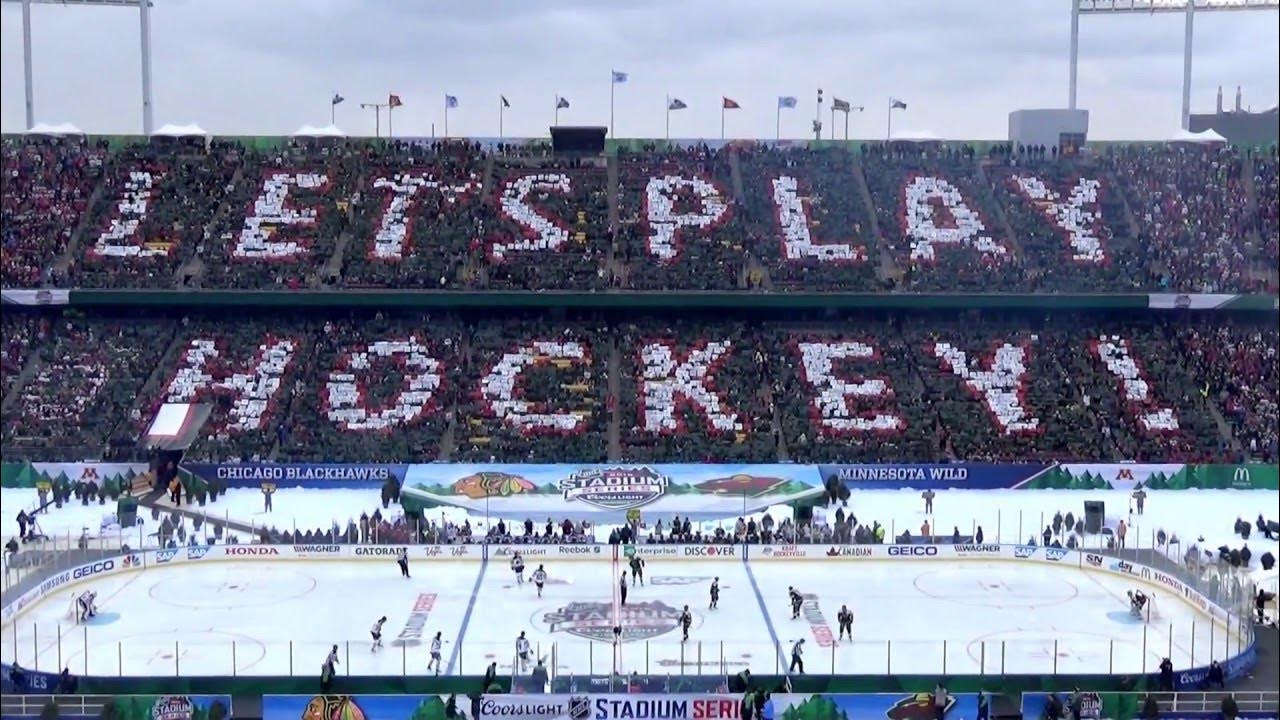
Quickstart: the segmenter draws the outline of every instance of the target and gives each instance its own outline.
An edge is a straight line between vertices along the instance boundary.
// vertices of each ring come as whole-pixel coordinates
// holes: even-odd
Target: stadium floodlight
[[[35,124],[32,59],[31,4],[52,4],[66,6],[88,6],[139,7],[141,45],[140,49],[142,76],[143,116],[143,132],[149,136],[153,128],[152,107],[150,10],[154,3],[150,0],[0,0],[0,2],[20,2],[22,6],[25,95],[26,128],[32,128]]]
[[[1194,14],[1200,12],[1280,10],[1280,0],[1072,0],[1069,81],[1069,109],[1077,109],[1077,81],[1079,18],[1081,14],[1105,15],[1142,13],[1151,14],[1184,13],[1185,19],[1181,128],[1189,129]]]

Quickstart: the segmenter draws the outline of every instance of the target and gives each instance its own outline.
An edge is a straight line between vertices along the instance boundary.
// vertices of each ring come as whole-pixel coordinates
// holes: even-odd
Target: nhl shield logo
[[[562,608],[543,614],[542,619],[552,633],[564,632],[582,638],[595,641],[612,642],[613,638],[614,616],[612,603],[594,602],[573,602]],[[630,603],[621,608],[620,620],[622,629],[621,640],[625,642],[649,640],[677,629],[680,611],[659,601]]]
[[[586,720],[591,717],[591,704],[588,696],[580,696],[576,695],[569,698],[568,705],[568,713],[571,720]]]
[[[572,474],[567,478],[560,480],[558,485],[566,501],[577,500],[609,510],[621,510],[641,506],[653,501],[665,494],[668,484],[668,478],[648,467],[630,468],[586,469]]]

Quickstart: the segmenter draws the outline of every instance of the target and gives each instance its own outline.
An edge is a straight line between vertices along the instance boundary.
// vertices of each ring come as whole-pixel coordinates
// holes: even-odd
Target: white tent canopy
[[[347,137],[346,133],[334,125],[330,124],[322,127],[318,127],[310,125],[303,125],[298,130],[293,133],[292,137],[325,137],[342,138]]]
[[[892,133],[890,140],[893,142],[940,142],[944,139],[932,131],[928,130],[900,130]]]
[[[1205,144],[1223,144],[1227,139],[1212,129],[1207,129],[1198,133],[1185,130],[1178,130],[1167,142],[1207,145]]]
[[[57,123],[59,124],[41,123],[37,123],[30,128],[26,133],[34,135],[61,136],[74,135],[84,135],[85,133],[75,125],[69,122]]]
[[[167,124],[152,132],[152,136],[173,137],[208,137],[209,133],[195,123],[185,124],[187,125]]]

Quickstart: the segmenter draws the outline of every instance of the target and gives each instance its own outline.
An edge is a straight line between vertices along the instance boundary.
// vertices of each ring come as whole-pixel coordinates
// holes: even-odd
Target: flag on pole
[[[797,99],[792,96],[780,96],[778,99],[778,107],[781,109],[794,109],[797,105]]]
[[[456,108],[458,105],[458,100],[456,96],[445,94],[445,101],[446,107],[451,108]]]
[[[678,110],[685,109],[689,106],[681,100],[677,98],[674,98],[669,101],[668,110]]]
[[[570,107],[570,102],[565,98],[557,96],[556,103],[556,109],[564,109]]]
[[[848,101],[837,98],[833,98],[832,109],[836,111],[849,112],[851,109],[851,105]]]
[[[509,101],[505,97],[505,95],[500,95],[501,103],[503,108],[511,108]]]
[[[400,97],[396,94],[390,94],[388,100],[388,104],[390,108],[400,107],[403,104]]]
[[[740,109],[740,104],[736,101],[726,97],[721,98],[723,102],[722,109]]]
[[[907,104],[903,101],[891,97],[891,109],[907,109]]]
[[[331,101],[331,105],[336,105],[342,103],[345,99],[339,94],[335,92]]]
[[[627,83],[630,73],[613,70],[611,71],[612,77],[612,83]]]

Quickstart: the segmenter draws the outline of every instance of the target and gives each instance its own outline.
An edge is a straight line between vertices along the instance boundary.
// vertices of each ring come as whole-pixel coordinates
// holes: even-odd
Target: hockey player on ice
[[[838,640],[844,639],[847,634],[849,640],[852,641],[852,631],[853,613],[847,607],[847,605],[843,605],[837,615],[839,630]]]
[[[430,648],[430,660],[426,669],[430,670],[434,667],[435,673],[438,677],[441,671],[442,659],[441,661],[442,639],[442,632],[438,631],[431,641]]]
[[[644,573],[643,571],[645,563],[643,559],[638,555],[633,555],[629,563],[632,575],[632,587],[638,582],[642,587],[644,584]]]
[[[531,649],[529,641],[525,636],[525,632],[522,631],[516,641],[516,652],[518,660],[520,672],[527,672],[529,663],[531,659]]]
[[[410,578],[408,566],[408,558],[407,549],[401,549],[397,559],[397,563],[404,578]]]
[[[96,592],[92,591],[85,591],[78,596],[76,600],[77,613],[78,619],[82,621],[87,620],[96,616],[98,611],[96,607]]]
[[[679,622],[683,632],[682,643],[688,640],[689,631],[692,623],[692,617],[688,605],[684,605],[683,611],[679,619]]]
[[[524,560],[518,552],[513,554],[513,556],[510,562],[510,566],[515,576],[517,586],[523,585],[524,581],[523,573],[524,571]]]
[[[372,643],[371,646],[371,652],[376,650],[382,647],[382,629],[387,619],[385,616],[380,617],[371,628]]]
[[[719,579],[715,576],[710,588],[710,602],[709,609],[717,609],[720,592]]]
[[[1148,600],[1147,596],[1140,590],[1131,590],[1127,592],[1130,602],[1130,610],[1131,616],[1137,619],[1143,619],[1143,612]]]
[[[789,594],[792,612],[792,619],[799,619],[800,615],[800,610],[802,605],[803,599],[799,591],[794,588],[789,586],[788,590]]]
[[[532,579],[537,589],[537,596],[541,599],[543,589],[547,576],[541,563],[532,575]]]

